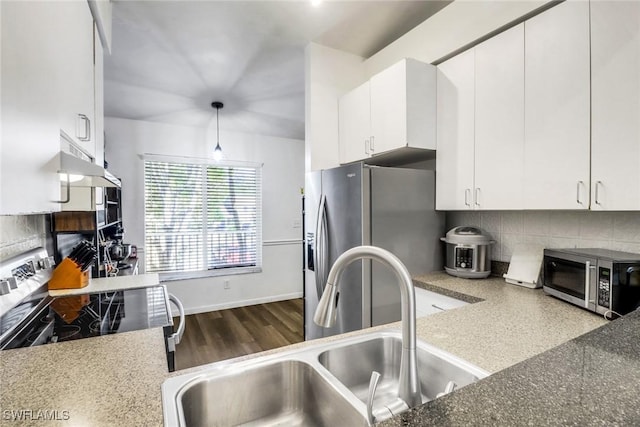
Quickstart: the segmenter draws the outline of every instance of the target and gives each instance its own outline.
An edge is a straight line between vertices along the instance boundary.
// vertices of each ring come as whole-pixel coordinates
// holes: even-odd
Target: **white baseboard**
[[[185,307],[185,314],[188,315],[221,310],[247,306],[288,300],[291,299],[303,298],[303,292],[294,292],[296,293],[285,294],[260,298],[218,304],[203,306],[189,308]],[[174,307],[172,310],[172,316],[177,316],[178,314]]]

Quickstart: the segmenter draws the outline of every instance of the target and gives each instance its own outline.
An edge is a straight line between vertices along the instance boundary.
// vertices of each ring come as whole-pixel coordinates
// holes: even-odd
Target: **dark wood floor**
[[[178,370],[271,349],[303,341],[303,299],[294,299],[285,301],[263,304],[186,316],[186,326],[184,335],[176,350],[176,369]],[[174,319],[176,325],[178,319]]]

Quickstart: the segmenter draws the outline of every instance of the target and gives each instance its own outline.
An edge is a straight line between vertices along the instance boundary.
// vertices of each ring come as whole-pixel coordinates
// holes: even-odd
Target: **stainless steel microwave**
[[[602,249],[545,249],[543,267],[543,290],[548,294],[610,318],[626,314],[640,307],[640,254],[636,254]]]

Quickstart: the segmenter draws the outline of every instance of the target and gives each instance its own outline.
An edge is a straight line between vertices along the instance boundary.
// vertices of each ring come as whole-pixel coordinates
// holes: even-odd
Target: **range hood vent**
[[[70,180],[69,185],[75,187],[121,187],[121,181],[101,166],[82,159],[66,152],[60,150],[60,166],[59,173],[63,181]]]

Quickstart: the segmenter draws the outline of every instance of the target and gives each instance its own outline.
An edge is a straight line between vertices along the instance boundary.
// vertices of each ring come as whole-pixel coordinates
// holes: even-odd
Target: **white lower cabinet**
[[[525,22],[525,139],[524,187],[524,209],[588,209],[590,193],[590,68],[589,33],[589,2],[567,1],[551,8]]]
[[[591,192],[591,210],[640,210],[640,1],[591,1],[591,89],[592,93]]]

